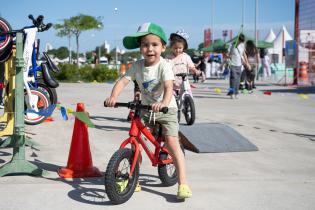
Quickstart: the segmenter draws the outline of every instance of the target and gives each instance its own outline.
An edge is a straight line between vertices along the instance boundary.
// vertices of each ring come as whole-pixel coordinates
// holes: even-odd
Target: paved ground
[[[274,86],[259,82],[257,89],[254,94],[241,95],[239,100],[231,100],[226,95],[227,81],[217,80],[209,80],[205,83],[197,84],[193,92],[197,109],[197,122],[215,122],[224,123],[234,128],[260,149],[256,152],[220,153],[199,154],[191,152],[186,152],[187,176],[193,190],[193,197],[183,202],[178,202],[175,197],[176,187],[161,187],[157,174],[157,170],[150,165],[146,157],[141,167],[141,176],[142,192],[134,194],[132,198],[125,204],[113,207],[104,193],[103,178],[65,180],[58,177],[56,170],[60,167],[65,166],[67,162],[74,121],[63,121],[60,113],[55,111],[53,116],[56,121],[35,126],[27,126],[27,135],[40,144],[39,151],[26,147],[26,159],[50,172],[46,177],[16,176],[6,176],[0,178],[0,209],[103,209],[107,207],[114,209],[209,209],[314,209],[315,205],[314,195],[315,189],[315,129],[315,89],[303,89],[297,90],[293,87]],[[109,159],[120,143],[127,135],[129,123],[124,121],[128,112],[126,108],[113,109],[102,107],[103,101],[109,94],[113,84],[61,84],[58,90],[59,100],[64,107],[75,109],[77,102],[84,102],[96,127],[89,130],[89,139],[94,165],[104,172]],[[11,159],[12,148],[0,149],[0,166]],[[130,100],[132,93],[132,85],[120,96],[121,102]],[[307,92],[310,99],[304,99],[298,95],[302,91]],[[272,91],[272,96],[262,94],[265,90]],[[222,93],[216,93],[214,88],[221,88]]]

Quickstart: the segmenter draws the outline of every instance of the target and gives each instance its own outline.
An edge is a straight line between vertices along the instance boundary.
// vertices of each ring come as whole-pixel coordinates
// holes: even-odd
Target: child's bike
[[[191,92],[190,85],[188,79],[188,74],[186,73],[179,73],[174,76],[182,77],[182,81],[181,86],[179,91],[174,91],[174,94],[178,108],[178,122],[180,122],[181,115],[181,111],[183,113],[186,121],[187,125],[191,125],[194,123],[195,119],[195,107],[193,97]]]
[[[56,72],[60,70],[54,65],[48,55],[44,53],[44,62],[42,62],[40,66],[37,66],[38,49],[35,45],[36,36],[37,32],[47,31],[52,25],[52,23],[44,24],[43,20],[44,18],[41,14],[35,19],[32,15],[28,15],[29,19],[31,19],[33,24],[32,26],[28,26],[18,30],[12,30],[10,24],[0,17],[0,61],[4,61],[11,55],[12,47],[14,44],[14,38],[18,32],[23,33],[24,39],[24,45],[23,56],[25,64],[24,65],[23,75],[25,88],[25,123],[31,125],[35,125],[39,124],[45,120],[48,116],[42,116],[33,112],[27,112],[27,110],[33,110],[37,112],[48,108],[51,103],[57,103],[57,94],[55,89],[59,84],[49,73],[50,70]]]
[[[164,140],[162,133],[161,125],[157,123],[158,127],[154,129],[154,134],[152,134],[148,128],[141,122],[140,115],[141,110],[149,110],[152,108],[147,105],[143,105],[138,101],[135,101],[127,103],[116,103],[114,107],[126,107],[130,109],[135,109],[131,117],[131,125],[129,133],[129,138],[125,139],[120,146],[119,150],[116,151],[109,161],[105,174],[105,187],[106,193],[110,200],[115,204],[120,204],[128,201],[133,194],[138,183],[139,173],[139,155],[141,157],[140,144],[148,156],[154,167],[158,167],[159,178],[164,186],[171,186],[177,183],[177,175],[173,161],[168,151],[164,146]],[[154,151],[151,151],[147,145],[148,141],[152,143],[154,147]],[[165,107],[160,111],[166,114],[169,108]],[[131,148],[125,148],[129,143]]]

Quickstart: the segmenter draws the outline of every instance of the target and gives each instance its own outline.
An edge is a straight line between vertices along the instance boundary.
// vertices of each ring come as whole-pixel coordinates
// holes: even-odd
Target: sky
[[[134,33],[141,24],[147,22],[153,22],[163,27],[168,37],[170,33],[176,32],[179,29],[183,29],[188,33],[190,37],[188,41],[189,48],[197,48],[199,44],[203,42],[203,33],[205,29],[210,28],[214,29],[213,39],[222,38],[222,30],[232,30],[235,36],[238,32],[244,19],[244,31],[254,37],[255,13],[255,0],[161,0],[158,1],[132,0],[51,0],[14,0],[14,4],[10,3],[1,4],[0,11],[0,16],[8,21],[13,29],[18,29],[32,24],[27,15],[32,14],[35,18],[39,15],[44,15],[44,22],[61,23],[65,19],[82,14],[97,17],[102,17],[103,29],[99,31],[95,30],[83,31],[80,37],[80,52],[91,51],[105,42],[109,43],[111,49],[116,47],[123,48],[122,41],[124,36]],[[277,35],[284,24],[293,38],[294,20],[294,0],[257,0],[258,4],[257,21],[257,28],[259,31],[259,38],[264,39],[271,27]],[[37,38],[41,39],[41,50],[43,50],[46,43],[50,43],[54,48],[58,48],[62,46],[68,46],[68,42],[67,38],[61,38],[56,36],[56,32],[53,28],[48,31],[38,34]],[[75,49],[75,40],[72,38],[72,49]]]

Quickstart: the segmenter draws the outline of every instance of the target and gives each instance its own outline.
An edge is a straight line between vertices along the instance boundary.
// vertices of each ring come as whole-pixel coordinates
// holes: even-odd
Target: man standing
[[[250,66],[247,60],[246,54],[243,52],[245,52],[245,48],[244,41],[245,43],[245,38],[244,34],[241,33],[235,43],[230,47],[229,51],[228,56],[230,59],[230,88],[228,94],[231,98],[232,99],[237,99],[238,97],[240,81],[241,73],[242,69],[242,65],[246,65],[249,69],[251,67]]]

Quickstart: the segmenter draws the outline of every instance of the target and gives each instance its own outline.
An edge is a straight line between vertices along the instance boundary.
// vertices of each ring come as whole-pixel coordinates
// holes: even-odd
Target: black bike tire
[[[43,116],[39,117],[36,121],[28,119],[26,116],[26,114],[24,114],[24,118],[25,124],[32,125],[37,125],[43,122],[47,117],[48,116]],[[47,107],[44,107],[47,109],[51,103],[50,102],[49,97],[42,91],[38,89],[35,89],[31,88],[32,95],[35,91],[39,92],[45,101],[46,101]],[[27,108],[25,104],[25,110],[24,110],[25,112]],[[26,92],[26,90],[24,94],[28,94]],[[26,100],[26,97],[25,98]]]
[[[7,61],[12,55],[12,47],[13,43],[11,42],[7,48],[6,50],[1,53],[0,54],[0,63],[3,63]]]
[[[0,32],[7,32],[12,31],[12,29],[10,25],[5,19],[0,17]],[[8,48],[12,48],[12,46],[10,46],[10,44],[12,41],[12,36],[8,35],[7,36],[7,40],[5,42],[1,43],[0,44],[0,54],[1,54],[7,50]]]
[[[51,104],[57,104],[58,102],[58,97],[57,92],[55,88],[52,88],[43,83],[38,83],[38,87],[41,88],[42,88],[49,94],[47,94],[49,97]]]
[[[118,192],[116,184],[116,175],[117,169],[121,161],[127,158],[131,167],[132,162],[134,154],[132,150],[128,148],[123,148],[125,149],[121,149],[117,150],[111,158],[107,166],[105,174],[105,190],[108,197],[113,204],[120,204],[124,203],[130,199],[133,194],[137,184],[139,176],[139,163],[137,162],[132,176],[130,180],[129,178],[128,184],[126,188],[122,193]]]
[[[194,102],[191,96],[190,95],[186,95],[184,98],[183,105],[183,111],[186,121],[187,125],[192,125],[195,121],[195,107]],[[189,106],[190,108],[190,117],[187,112],[187,107]]]
[[[162,185],[166,187],[175,185],[178,181],[177,173],[176,172],[176,168],[174,172],[171,176],[170,176],[168,172],[168,168],[167,167],[171,164],[165,165],[167,164],[160,164],[162,165],[158,165],[158,171],[159,179],[161,180],[162,184]],[[160,152],[159,157],[160,160],[166,160],[168,157],[170,155],[165,152]],[[184,148],[181,144],[181,149],[182,149],[184,156],[185,154]],[[173,167],[175,168],[175,166],[173,163]]]

